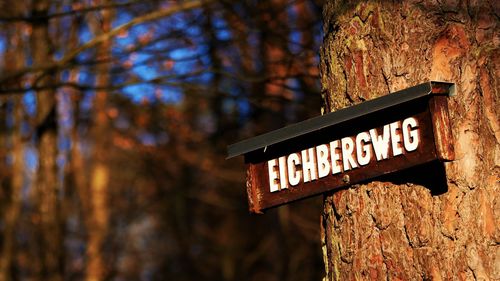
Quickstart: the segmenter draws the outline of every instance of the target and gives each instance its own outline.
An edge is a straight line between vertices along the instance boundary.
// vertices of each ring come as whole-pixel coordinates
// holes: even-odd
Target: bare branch
[[[109,9],[119,8],[132,6],[141,3],[145,2],[138,0],[134,0],[129,2],[112,4],[93,6],[73,10],[65,12],[61,12],[50,14],[45,15],[25,16],[14,16],[0,17],[0,23],[15,22],[31,22],[43,20],[48,20],[56,18],[76,15],[81,14]]]
[[[12,73],[0,78],[0,85],[3,85],[8,82],[19,78],[29,73],[42,71],[43,72],[54,71],[62,68],[76,58],[81,53],[98,45],[103,42],[112,38],[136,25],[146,22],[157,20],[180,12],[198,8],[204,5],[214,2],[214,0],[199,0],[195,1],[183,2],[169,8],[160,10],[141,16],[135,18],[130,21],[96,37],[73,50],[69,52],[62,58],[60,60],[53,63],[31,67]]]

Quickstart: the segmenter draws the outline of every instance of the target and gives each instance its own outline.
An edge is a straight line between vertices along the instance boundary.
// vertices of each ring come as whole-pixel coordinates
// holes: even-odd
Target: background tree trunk
[[[457,96],[448,100],[457,160],[446,164],[447,190],[439,194],[429,185],[399,184],[389,178],[339,191],[325,197],[322,230],[324,258],[328,280],[500,280],[500,200],[499,185],[500,159],[499,102],[500,52],[499,24],[500,2],[496,1],[362,1],[328,1],[324,9],[324,24],[325,36],[320,69],[323,89],[324,111],[332,111],[431,80],[443,80],[457,83]],[[430,166],[419,169],[424,175],[432,172]]]
[[[35,79],[40,90],[36,91],[37,102],[36,117],[36,133],[38,153],[38,170],[36,182],[36,190],[38,202],[39,219],[34,220],[35,224],[40,231],[39,254],[41,261],[40,275],[45,280],[62,280],[63,269],[63,243],[62,226],[60,222],[60,206],[58,198],[59,192],[59,182],[57,178],[57,115],[56,94],[54,90],[50,88],[54,83],[54,74],[50,72],[38,75]],[[37,19],[32,22],[31,41],[31,49],[34,67],[45,65],[52,61],[53,47],[50,39],[48,14],[50,5],[50,1],[34,1],[31,13]]]
[[[24,111],[20,96],[19,97],[14,98],[14,113],[15,117],[12,140],[13,145],[11,154],[13,159],[11,185],[10,188],[10,197],[5,210],[4,219],[4,226],[0,262],[0,281],[12,280],[12,269],[16,245],[16,229],[21,211],[21,193],[24,181],[24,142],[22,139],[21,127],[24,120]]]
[[[92,166],[90,170],[89,193],[89,205],[88,216],[86,225],[88,234],[87,259],[88,261],[85,280],[89,281],[102,280],[106,279],[109,274],[109,267],[104,254],[104,248],[109,229],[110,212],[108,203],[109,197],[109,190],[110,170],[108,166],[108,152],[111,146],[111,142],[109,131],[111,127],[107,113],[107,105],[109,92],[101,89],[109,85],[110,77],[111,41],[107,40],[98,46],[96,51],[97,59],[99,63],[96,69],[96,87],[101,90],[96,91],[93,104],[94,106],[92,116],[92,129],[91,133],[94,140],[92,156],[93,156]],[[113,14],[111,10],[104,10],[99,13],[99,18],[93,16],[91,23],[91,28],[96,36],[110,31]],[[109,1],[103,0],[100,4],[109,4]]]
[[[13,124],[11,141],[12,145],[10,153],[13,161],[11,171],[9,196],[4,205],[5,209],[3,216],[3,221],[4,227],[2,232],[0,262],[0,281],[12,280],[12,272],[15,250],[17,245],[16,240],[16,229],[21,211],[21,193],[24,182],[24,151],[25,151],[22,133],[22,125],[25,120],[25,114],[20,95],[12,98],[14,119]],[[6,66],[10,69],[18,69],[22,67],[22,63],[25,58],[24,51],[25,45],[21,35],[22,24],[18,23],[9,31],[7,37],[9,38],[6,56]],[[20,10],[20,6],[17,2],[10,5],[10,11],[14,14],[18,14]],[[7,170],[7,166],[1,168]]]

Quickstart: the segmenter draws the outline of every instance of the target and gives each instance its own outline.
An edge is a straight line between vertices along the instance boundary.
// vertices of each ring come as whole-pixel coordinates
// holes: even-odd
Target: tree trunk
[[[38,154],[38,170],[36,184],[36,191],[38,196],[39,220],[35,221],[40,232],[39,253],[41,261],[41,275],[44,280],[62,280],[63,266],[63,251],[62,228],[59,217],[60,203],[58,199],[58,185],[56,160],[57,156],[57,118],[56,93],[52,88],[36,91],[37,101],[36,124],[36,131]],[[52,49],[49,32],[49,22],[47,17],[50,5],[50,1],[34,1],[31,15],[38,19],[32,22],[31,49],[34,67],[44,65],[52,61]],[[54,73],[44,73],[37,76],[36,86],[46,88],[54,83]]]
[[[108,278],[110,268],[107,264],[104,254],[104,248],[109,229],[109,211],[108,201],[109,193],[108,189],[110,172],[107,161],[108,150],[111,148],[110,131],[110,124],[107,112],[108,91],[100,89],[96,93],[94,99],[92,131],[91,132],[93,140],[92,163],[89,185],[89,208],[86,220],[86,225],[88,234],[87,253],[88,264],[87,264],[85,281],[104,280]],[[100,62],[96,69],[97,70],[95,83],[97,88],[104,88],[110,84],[110,69],[111,41],[107,40],[97,47],[97,60]],[[100,20],[94,17],[91,23],[91,28],[96,36],[110,31],[113,13],[109,10],[103,10],[100,14]],[[101,4],[109,4],[109,1],[105,0],[98,2]]]
[[[15,117],[12,140],[13,147],[11,156],[13,160],[12,171],[10,199],[6,208],[4,218],[4,224],[2,244],[0,260],[0,281],[12,280],[12,266],[14,258],[16,243],[16,229],[20,215],[21,209],[21,192],[23,187],[24,165],[24,144],[22,139],[21,128],[24,117],[24,112],[20,97],[15,97],[14,112]]]
[[[14,118],[11,141],[12,145],[11,155],[13,163],[11,168],[12,174],[10,178],[10,196],[5,205],[5,212],[3,218],[4,225],[0,256],[0,281],[5,281],[14,279],[12,276],[12,269],[14,262],[16,244],[16,228],[18,225],[21,209],[21,192],[23,187],[24,177],[24,142],[22,139],[22,124],[24,121],[24,110],[20,95],[12,98],[14,106],[13,112]],[[8,42],[6,56],[6,68],[11,71],[20,69],[25,58],[23,50],[25,46],[21,34],[22,24],[16,23],[13,28],[9,29],[7,34]],[[12,3],[10,13],[19,14],[19,3]],[[20,86],[18,82],[12,86]]]
[[[500,280],[500,203],[499,180],[500,168],[499,79],[500,75],[499,24],[500,2],[496,1],[328,1],[324,8],[324,25],[325,35],[320,68],[323,88],[324,112],[335,110],[431,80],[442,80],[457,83],[457,96],[448,100],[457,160],[444,164],[447,181],[447,191],[438,194],[429,186],[409,183],[391,182],[391,177],[336,192],[325,197],[322,221],[322,238],[327,280]],[[422,175],[431,173],[431,165],[419,168]]]

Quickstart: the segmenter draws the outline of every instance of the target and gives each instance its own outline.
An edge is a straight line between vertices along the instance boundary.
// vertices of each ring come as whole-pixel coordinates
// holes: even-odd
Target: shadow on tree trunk
[[[397,185],[407,184],[408,185],[413,185],[413,184],[422,186],[430,190],[432,196],[434,196],[443,194],[447,192],[448,188],[445,168],[443,163],[438,161],[435,161],[424,164],[383,176],[373,179],[376,181],[390,182]]]

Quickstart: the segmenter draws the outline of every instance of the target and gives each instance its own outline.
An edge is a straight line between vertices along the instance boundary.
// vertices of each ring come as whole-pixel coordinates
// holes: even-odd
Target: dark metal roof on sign
[[[441,84],[453,86],[452,83],[431,81],[422,84],[386,95],[372,100],[366,101],[356,105],[316,117],[297,123],[248,139],[239,142],[228,146],[227,150],[228,154],[227,159],[248,153],[260,149],[264,149],[269,146],[312,132],[353,119],[368,114],[407,102],[428,95],[432,93],[432,87],[437,84]],[[454,94],[454,90],[451,86],[449,92],[450,96]]]

